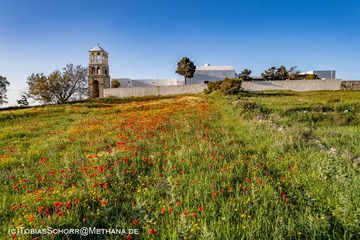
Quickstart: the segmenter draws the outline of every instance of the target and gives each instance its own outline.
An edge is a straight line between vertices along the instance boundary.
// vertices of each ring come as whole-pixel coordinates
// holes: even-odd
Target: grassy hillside
[[[118,238],[147,239],[275,239],[288,238],[357,239],[360,234],[360,136],[360,92],[275,93],[244,94],[227,98],[218,93],[207,96],[184,96],[156,99],[139,99],[135,101],[109,100],[5,111],[0,111],[0,214],[1,238],[8,238],[8,228],[20,227],[33,228],[78,228],[85,227],[139,229],[140,235],[92,235],[92,239]],[[30,235],[17,235],[18,239],[29,239]],[[41,239],[52,239],[57,236],[46,235]]]

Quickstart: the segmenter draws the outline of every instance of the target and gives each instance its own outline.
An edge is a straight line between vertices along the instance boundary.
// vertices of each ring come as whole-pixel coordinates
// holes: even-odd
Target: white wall
[[[207,81],[212,82],[220,80],[224,80],[226,78],[235,78],[235,70],[226,70],[228,69],[222,70],[215,70],[209,69],[211,70],[196,70],[194,74],[193,78],[189,78],[187,79],[187,83],[192,84],[196,84],[201,83]]]
[[[278,90],[282,90],[303,91],[310,91],[333,90],[341,90],[341,80],[287,80],[285,81],[248,81],[242,83],[242,88],[247,91],[255,91]]]
[[[180,94],[195,94],[203,92],[207,88],[207,84],[193,84],[189,85],[167,86],[157,86],[143,87],[121,88],[109,88],[104,90],[104,98],[113,97],[123,98],[130,97],[153,96],[175,95]]]
[[[111,79],[120,82],[120,88],[137,87],[155,86],[159,86],[178,85],[183,85],[185,81],[181,80],[171,79],[134,79],[123,78],[119,78],[115,79]]]

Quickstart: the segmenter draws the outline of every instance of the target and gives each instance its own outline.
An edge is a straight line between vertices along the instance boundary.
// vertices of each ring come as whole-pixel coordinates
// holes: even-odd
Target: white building
[[[188,84],[192,84],[212,82],[214,81],[223,80],[226,78],[235,78],[236,76],[235,70],[233,66],[212,66],[208,64],[203,65],[205,66],[197,66],[193,78],[190,78],[187,80]]]
[[[231,66],[211,66],[207,64],[203,66],[197,66],[193,78],[187,78],[187,84],[195,84],[211,82],[220,80],[224,80],[226,78],[236,78],[235,68]],[[179,80],[175,79],[137,79],[121,78],[111,79],[119,82],[121,88],[137,87],[156,86],[163,86],[180,85],[184,85],[184,79]]]
[[[298,75],[302,76],[311,75],[316,75],[321,79],[336,79],[336,71],[334,70],[313,70],[311,71],[303,72]]]

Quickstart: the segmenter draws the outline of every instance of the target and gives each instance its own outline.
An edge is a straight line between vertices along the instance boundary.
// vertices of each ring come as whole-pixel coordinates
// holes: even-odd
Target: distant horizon
[[[333,0],[291,2],[278,0],[268,1],[257,0],[251,1],[186,1],[159,0],[154,2],[142,1],[104,1],[100,4],[96,1],[65,1],[52,2],[41,0],[31,2],[23,0],[14,1],[0,0],[0,53],[0,75],[7,78],[11,84],[8,93],[9,105],[16,105],[16,100],[21,97],[21,92],[26,90],[26,78],[33,73],[42,73],[47,74],[56,69],[60,69],[70,63],[88,66],[88,51],[98,43],[109,53],[110,78],[159,79],[183,79],[175,74],[176,66],[181,57],[188,56],[198,67],[208,63],[214,66],[233,66],[237,73],[246,68],[251,69],[253,75],[258,76],[266,69],[272,66],[298,66],[299,71],[322,70],[336,70],[337,77],[347,80],[360,80],[358,61],[360,53],[360,32],[355,30],[360,24],[360,2],[352,0],[346,2]]]

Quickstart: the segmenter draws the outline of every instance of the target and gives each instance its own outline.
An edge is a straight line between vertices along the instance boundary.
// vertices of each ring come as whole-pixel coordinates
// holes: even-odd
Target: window
[[[97,70],[97,74],[101,74],[101,70],[98,66]]]
[[[96,57],[96,61],[97,63],[101,63],[101,56],[99,52]]]

